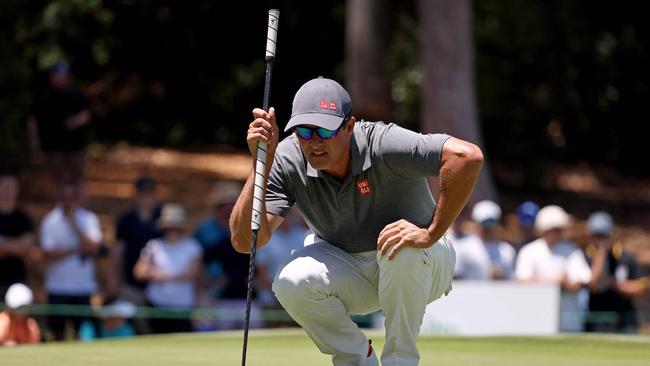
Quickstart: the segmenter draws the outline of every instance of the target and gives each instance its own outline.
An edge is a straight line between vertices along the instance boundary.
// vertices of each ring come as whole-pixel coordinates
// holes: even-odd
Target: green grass
[[[605,366],[650,365],[650,337],[598,336],[577,335],[573,336],[543,337],[423,337],[418,341],[421,352],[421,366],[458,366],[462,365],[509,366],[535,365],[554,366]],[[125,340],[111,340],[88,343],[67,342],[63,343],[0,349],[0,365],[25,366],[49,365],[119,366],[198,365],[241,365],[242,332],[224,332],[207,334],[188,334],[168,336],[148,336]],[[250,332],[247,365],[281,366],[331,365],[329,356],[322,355],[301,330],[270,330]],[[380,350],[383,344],[382,335],[371,334],[376,349]]]

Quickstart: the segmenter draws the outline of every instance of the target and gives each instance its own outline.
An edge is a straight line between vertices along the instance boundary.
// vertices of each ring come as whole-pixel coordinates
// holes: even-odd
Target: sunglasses
[[[293,129],[296,134],[299,138],[303,140],[308,141],[312,139],[315,133],[319,138],[323,140],[330,139],[336,136],[339,130],[344,126],[348,119],[346,118],[338,128],[334,130],[331,130],[320,127],[310,127],[298,126]]]

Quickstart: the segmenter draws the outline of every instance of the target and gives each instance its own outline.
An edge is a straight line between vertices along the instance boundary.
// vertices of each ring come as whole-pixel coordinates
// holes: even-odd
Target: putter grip
[[[267,144],[265,143],[259,143],[257,149],[257,155],[255,167],[254,196],[251,221],[251,230],[259,230],[261,224],[263,197],[265,193],[264,191],[266,177],[265,176],[265,172]]]
[[[266,48],[266,56],[265,56],[267,60],[271,59],[275,57],[277,36],[279,21],[279,10],[275,9],[270,9],[268,13],[269,14],[268,21],[267,41]]]

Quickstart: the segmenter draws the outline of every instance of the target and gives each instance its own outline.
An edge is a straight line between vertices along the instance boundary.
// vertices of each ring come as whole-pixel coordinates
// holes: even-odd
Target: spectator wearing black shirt
[[[12,175],[0,175],[0,299],[3,299],[8,288],[15,283],[26,283],[28,279],[28,257],[30,252],[34,245],[34,228],[32,220],[22,211],[17,206],[17,202],[19,190],[18,180]]]
[[[140,281],[134,277],[133,270],[143,249],[148,241],[162,236],[162,231],[157,227],[157,222],[160,217],[161,209],[155,193],[155,180],[148,176],[138,178],[134,185],[135,191],[132,207],[120,216],[117,222],[116,233],[117,244],[114,252],[114,262],[116,266],[115,274],[120,276],[120,296],[123,300],[127,300],[139,306],[147,305],[144,293],[147,283]],[[151,332],[148,322],[139,318],[134,321],[138,333],[142,334]]]
[[[69,65],[65,62],[58,62],[48,70],[48,87],[43,93],[38,93],[33,107],[33,113],[28,120],[28,132],[33,154],[40,159],[43,154],[52,178],[57,187],[66,182],[82,183],[84,174],[88,127],[92,117],[89,108],[89,102],[82,92],[76,87],[71,82]]]
[[[648,287],[649,278],[644,276],[640,267],[632,254],[624,250],[622,243],[615,240],[612,236],[614,225],[612,217],[607,212],[599,211],[590,215],[587,225],[591,240],[591,244],[586,247],[586,255],[590,264],[593,278],[589,284],[590,294],[589,304],[590,316],[586,326],[587,331],[600,332],[639,333],[639,323],[634,302],[634,298],[641,296]]]

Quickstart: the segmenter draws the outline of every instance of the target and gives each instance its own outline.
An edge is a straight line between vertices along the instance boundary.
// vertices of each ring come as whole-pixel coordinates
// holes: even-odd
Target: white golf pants
[[[384,312],[386,338],[381,358],[383,366],[403,366],[418,365],[419,355],[416,344],[426,305],[449,291],[451,284],[455,262],[455,252],[451,243],[444,238],[428,249],[402,248],[390,262],[377,251],[350,254],[318,238],[316,242],[294,252],[288,262],[278,270],[272,288],[280,302],[296,322],[300,324],[323,353],[332,355],[334,366],[363,366],[378,365],[375,356],[367,357],[368,341],[356,324],[350,318],[350,314],[366,314],[379,310]]]

